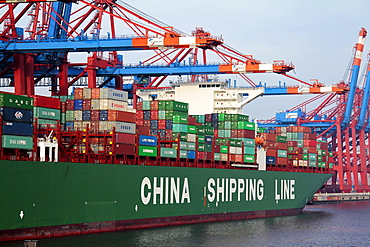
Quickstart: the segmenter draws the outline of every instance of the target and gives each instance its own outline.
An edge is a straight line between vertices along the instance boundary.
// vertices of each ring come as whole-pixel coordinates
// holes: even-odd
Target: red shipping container
[[[172,132],[173,134],[172,130],[166,130],[165,133],[166,139],[171,140],[172,140]]]
[[[275,143],[276,139],[276,135],[275,134],[267,133],[262,133],[262,136],[264,136],[265,140],[270,141],[274,141]]]
[[[123,111],[108,110],[108,121],[117,121],[135,123],[136,121],[136,113]],[[139,118],[137,119],[141,119],[143,118]]]
[[[91,91],[91,99],[100,99],[100,88],[92,88]]]
[[[157,120],[158,118],[158,111],[156,110],[151,110],[150,114],[150,118],[153,120]],[[156,102],[155,100],[154,102]]]
[[[309,139],[312,140],[316,140],[317,137],[315,133],[309,133],[308,136],[309,134]]]
[[[233,154],[229,154],[229,161],[234,162],[235,162],[235,156],[237,155]]]
[[[60,109],[60,99],[58,98],[53,98],[44,96],[36,95],[34,96],[32,96],[34,100],[34,106],[37,107],[42,107],[56,109]]]
[[[197,121],[196,123],[196,118],[194,117],[188,116],[188,124],[191,125],[196,125]]]
[[[287,165],[288,163],[288,159],[286,158],[277,157],[277,164],[280,165]]]
[[[276,142],[277,146],[277,149],[282,150],[287,150],[288,145],[287,144],[287,143]]]
[[[150,127],[150,124],[151,120],[143,120],[143,124],[144,122],[143,126]]]
[[[298,143],[297,141],[287,141],[287,146],[290,147],[297,147]]]
[[[321,142],[320,144],[320,148],[323,150],[328,150],[328,143]]]
[[[206,157],[205,152],[199,152],[198,150],[196,157],[197,159],[204,160]]]
[[[238,130],[232,129],[231,132],[231,138],[237,138],[238,136]]]
[[[67,111],[71,111],[72,110],[73,112],[74,108],[74,100],[67,100],[66,103],[66,109]]]
[[[218,129],[214,129],[214,136],[217,137],[218,137]]]
[[[116,144],[115,149],[115,154],[122,155],[134,155],[135,153],[135,145],[127,144]]]
[[[291,160],[298,160],[299,158],[298,159],[298,154],[289,154],[292,156]]]
[[[254,139],[255,137],[255,131],[251,130],[242,130],[243,135],[240,137],[246,138],[250,138]]]
[[[66,102],[60,102],[61,113],[66,113]]]
[[[135,144],[135,136],[134,134],[120,133],[116,133],[116,143],[127,144]]]
[[[214,153],[211,152],[207,152],[206,155],[206,159],[209,160],[213,160],[214,156]]]
[[[166,120],[158,120],[158,129],[166,129]]]
[[[214,145],[213,148],[214,152],[216,153],[220,153],[220,145]]]
[[[314,147],[316,147],[317,141],[315,140],[309,140],[309,146]]]
[[[293,160],[288,160],[287,164],[290,166],[293,166]]]
[[[82,110],[91,110],[91,99],[83,99],[82,104]]]
[[[151,101],[150,104],[150,110],[154,111],[158,111],[159,102],[157,101]]]
[[[136,111],[136,119],[139,120],[143,120],[144,114],[145,113],[141,110],[137,110],[139,111]]]
[[[75,88],[74,91],[74,99],[83,99],[83,88]]]
[[[276,149],[272,149],[268,148],[266,151],[266,156],[271,156],[276,157],[277,155],[277,150]]]
[[[265,142],[265,146],[268,148],[275,149],[277,148],[277,143],[274,141],[266,140]]]
[[[140,126],[144,126],[144,120],[137,120],[136,123],[136,127]]]
[[[293,126],[287,126],[286,128],[287,132],[293,132]]]
[[[93,121],[100,121],[100,111],[98,110],[91,110],[90,116],[90,120]]]
[[[205,122],[212,122],[212,114],[206,114],[205,117]]]
[[[142,125],[140,125],[137,124],[136,127],[136,131],[138,135],[150,135],[150,127],[146,126],[143,125],[144,123],[143,124],[144,121],[142,120],[138,120],[141,122],[142,122]]]
[[[137,104],[136,109],[142,111],[143,109],[143,102],[137,102]]]
[[[241,155],[235,155],[235,162],[239,162],[242,163],[243,161],[243,156]]]
[[[316,146],[309,146],[308,148],[308,152],[311,153],[316,153],[317,149],[316,151]]]

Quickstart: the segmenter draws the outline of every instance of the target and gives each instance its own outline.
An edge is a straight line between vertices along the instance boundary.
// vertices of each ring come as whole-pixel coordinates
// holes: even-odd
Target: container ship
[[[37,96],[29,97],[0,92],[1,121],[0,178],[0,241],[32,239],[150,227],[299,214],[312,196],[332,175],[331,150],[325,140],[318,139],[309,127],[292,126],[269,129],[259,128],[248,116],[239,112],[243,99],[234,93],[226,92],[221,83],[211,84],[192,84],[194,88],[188,90],[192,97],[179,93],[179,85],[161,93],[142,91],[142,101],[135,103],[135,109],[131,109],[127,92],[108,88],[75,88],[73,95],[55,97]],[[194,89],[211,91],[212,97]],[[196,102],[186,102],[186,98],[194,100],[198,97]],[[210,105],[207,99],[211,97],[214,101]],[[182,101],[177,97],[185,97]]]

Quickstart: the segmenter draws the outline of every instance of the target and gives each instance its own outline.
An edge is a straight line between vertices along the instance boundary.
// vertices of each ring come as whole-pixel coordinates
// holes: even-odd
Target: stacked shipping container
[[[0,103],[2,118],[2,148],[19,149],[33,149],[33,99],[29,97],[10,94],[4,93],[0,93]]]
[[[316,140],[316,133],[311,133],[312,129],[310,127],[296,126],[289,126],[285,127],[279,127],[272,130],[263,130],[264,132],[259,134],[264,138],[265,142],[264,146],[266,149],[266,158],[267,164],[272,165],[314,167],[319,167],[323,168],[328,167],[332,167],[332,159],[331,161],[332,154],[329,150],[327,142],[320,140]]]
[[[175,101],[145,101],[138,103],[136,115],[138,126],[146,126],[150,128],[150,132],[152,136],[158,136],[161,143],[161,147],[158,151],[160,157],[173,158],[182,158],[204,160],[227,161],[231,161],[235,163],[255,163],[255,124],[248,121],[248,116],[240,114],[232,114],[220,113],[189,116],[187,103]],[[143,156],[152,154],[154,149],[147,146],[140,148],[139,155]]]

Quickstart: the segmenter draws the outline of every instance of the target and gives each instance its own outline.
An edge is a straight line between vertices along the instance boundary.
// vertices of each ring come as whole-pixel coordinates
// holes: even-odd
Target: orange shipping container
[[[74,99],[83,99],[83,88],[75,88],[74,91]]]
[[[136,113],[123,111],[112,110],[108,110],[108,121],[117,121],[135,123],[136,121]]]
[[[94,99],[100,99],[100,88],[92,88],[91,93],[91,98]]]
[[[150,104],[150,110],[154,111],[158,111],[159,101],[151,101]]]

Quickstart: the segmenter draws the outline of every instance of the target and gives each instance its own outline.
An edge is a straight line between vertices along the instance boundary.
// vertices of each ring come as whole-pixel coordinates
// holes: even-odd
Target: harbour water
[[[42,239],[38,242],[37,247],[62,247],[71,246],[76,247],[83,246],[95,247],[142,246],[174,246],[178,247],[201,246],[231,246],[235,247],[244,246],[370,246],[370,201],[363,202],[352,202],[336,204],[307,205],[302,214],[294,216],[279,217],[223,222],[156,228],[94,234],[47,239]],[[17,242],[0,243],[0,247],[6,246],[13,247],[23,247],[23,241]]]

